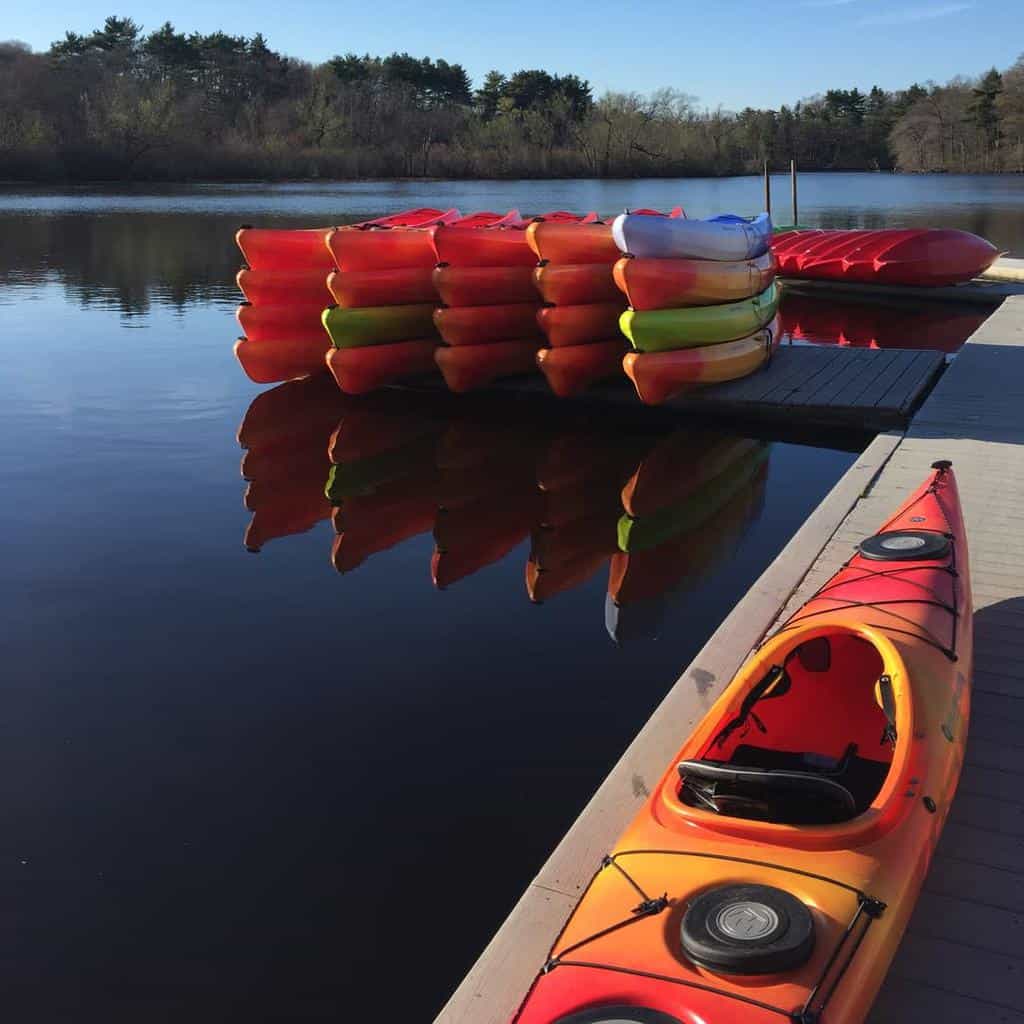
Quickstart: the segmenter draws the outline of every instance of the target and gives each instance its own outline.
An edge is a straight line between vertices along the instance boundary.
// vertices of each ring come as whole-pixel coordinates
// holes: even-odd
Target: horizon
[[[890,92],[933,81],[942,84],[957,76],[974,78],[993,67],[1004,72],[1024,51],[1024,4],[996,0],[984,8],[969,0],[942,0],[905,4],[894,10],[885,0],[800,0],[768,19],[751,0],[732,0],[729,10],[699,11],[699,25],[687,25],[687,6],[656,0],[645,10],[643,29],[648,30],[663,10],[661,40],[678,34],[689,42],[652,51],[646,39],[629,36],[635,29],[627,13],[602,0],[589,6],[581,0],[563,0],[560,22],[572,21],[572,11],[580,13],[581,32],[556,38],[542,32],[525,45],[511,42],[501,14],[456,0],[447,6],[452,16],[425,23],[410,0],[382,0],[369,12],[319,0],[303,5],[302,15],[283,27],[272,24],[280,10],[261,0],[239,7],[245,22],[231,25],[232,1],[211,11],[192,0],[178,0],[166,5],[135,4],[133,10],[109,10],[111,4],[89,1],[73,6],[63,2],[8,14],[4,36],[43,52],[70,31],[87,35],[112,14],[132,18],[148,33],[169,20],[178,30],[251,36],[262,31],[269,47],[285,56],[317,64],[343,53],[385,55],[396,51],[462,64],[477,87],[492,68],[506,73],[525,68],[541,68],[555,74],[575,73],[589,82],[596,97],[606,91],[648,93],[667,87],[689,95],[697,109],[777,108],[795,104],[833,88],[869,90],[874,84]],[[538,26],[550,27],[550,7],[526,0],[515,8],[520,25],[536,10]],[[328,14],[332,23],[345,26],[336,45],[322,42],[332,34],[300,23],[314,21],[317,13]],[[871,67],[863,71],[864,57],[849,41],[858,31],[870,32]],[[737,33],[757,15],[765,22],[758,33]],[[815,41],[799,52],[791,43],[796,32]],[[768,54],[760,64],[749,54],[750,49]],[[615,49],[593,44],[614,38]],[[787,44],[795,57],[787,63]]]

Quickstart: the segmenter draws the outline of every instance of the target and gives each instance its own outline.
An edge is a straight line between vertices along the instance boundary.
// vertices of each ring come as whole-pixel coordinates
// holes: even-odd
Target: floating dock
[[[552,945],[604,855],[634,815],[688,733],[699,722],[753,648],[840,567],[855,542],[872,533],[939,459],[953,460],[968,530],[975,611],[975,651],[973,704],[967,755],[957,795],[915,912],[869,1020],[876,1024],[926,1020],[934,1024],[1024,1024],[1024,795],[1020,736],[1024,727],[1024,296],[1011,297],[968,341],[905,430],[880,433],[734,609],[688,667],[614,767],[436,1019],[435,1024],[509,1024]]]

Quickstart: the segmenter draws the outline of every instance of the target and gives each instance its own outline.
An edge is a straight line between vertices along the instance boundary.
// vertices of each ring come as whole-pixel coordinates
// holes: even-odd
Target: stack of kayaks
[[[512,210],[506,217],[479,231],[465,232],[459,224],[440,227],[432,234],[437,267],[433,278],[443,304],[434,314],[434,321],[447,347],[436,352],[436,361],[450,389],[460,392],[482,387],[501,377],[535,371],[535,355],[542,338],[536,316],[541,304],[533,283],[533,269],[537,260],[526,241],[527,222]],[[561,211],[542,215],[545,222],[576,224],[581,217]]]
[[[248,376],[259,384],[280,381],[322,371],[329,344],[321,324],[321,311],[333,301],[327,279],[336,264],[324,240],[334,231],[374,230],[397,230],[442,216],[441,210],[415,209],[340,228],[288,229],[260,229],[244,226],[235,235],[246,265],[237,274],[237,282],[247,301],[237,309],[237,317],[245,336],[236,343],[235,354]]]
[[[759,440],[681,429],[660,442],[643,461],[621,491],[622,514],[618,520],[618,550],[610,566],[605,628],[619,643],[634,635],[657,636],[668,597],[691,591],[717,562],[731,553],[752,519],[760,515],[770,448]]]
[[[334,348],[327,354],[327,365],[341,389],[351,394],[366,393],[396,380],[433,371],[433,352],[439,342],[432,318],[437,299],[431,276],[433,265],[432,230],[439,225],[460,221],[468,226],[490,222],[498,216],[484,213],[461,219],[457,210],[450,210],[398,228],[371,227],[356,231],[341,229],[328,234],[325,242],[337,268],[327,281],[335,304],[323,311],[322,321]]]
[[[613,238],[624,256],[614,266],[614,279],[631,304],[620,320],[620,327],[636,351],[627,354],[622,364],[644,403],[657,404],[693,386],[733,380],[753,372],[767,360],[779,334],[772,322],[778,306],[775,262],[769,251],[771,223],[767,213],[751,220],[728,215],[707,221],[656,218],[624,214],[613,221]]]
[[[621,360],[628,348],[619,334],[618,321],[626,302],[614,281],[611,268],[620,254],[612,236],[611,223],[589,218],[578,224],[546,220],[538,220],[527,229],[527,240],[540,263],[533,273],[535,285],[546,305],[538,313],[538,321],[550,346],[537,352],[537,362],[554,393],[564,397],[578,392],[595,380],[621,373]],[[682,208],[675,208],[668,217],[684,217]],[[657,211],[640,210],[637,214],[659,216]]]
[[[832,280],[860,283],[931,287],[953,285],[968,281],[987,270],[998,256],[998,250],[986,240],[968,232],[953,229],[909,228],[850,230],[799,229],[778,233],[771,241],[783,277]]]

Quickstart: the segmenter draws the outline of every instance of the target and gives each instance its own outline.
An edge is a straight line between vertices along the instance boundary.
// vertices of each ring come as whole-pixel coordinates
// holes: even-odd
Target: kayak
[[[251,340],[290,340],[307,339],[322,333],[321,310],[311,306],[296,306],[280,305],[258,306],[243,302],[236,310],[236,318],[246,337]]]
[[[583,345],[616,337],[619,318],[624,310],[624,304],[620,297],[619,301],[578,305],[560,305],[541,308],[536,313],[537,323],[552,347],[575,346]]]
[[[621,375],[624,356],[628,350],[628,346],[621,338],[582,345],[575,345],[556,348],[542,348],[536,354],[537,365],[544,375],[552,392],[560,397],[568,397],[581,391],[596,381]]]
[[[382,488],[380,492],[346,498],[333,512],[332,521],[337,534],[332,545],[331,562],[338,573],[351,572],[373,554],[387,550],[410,538],[429,532],[433,525],[436,507],[429,492],[418,490],[411,493],[400,492],[397,497],[391,494],[388,488]]]
[[[655,352],[629,352],[623,359],[623,369],[634,385],[641,401],[650,405],[657,405],[688,389],[698,386],[727,382],[749,375],[766,363],[779,343],[778,320],[740,340],[695,348]]]
[[[359,308],[431,303],[437,303],[437,294],[432,277],[433,270],[428,267],[407,267],[393,269],[343,272],[334,270],[326,276],[326,286],[330,297],[325,305],[334,303],[343,308]]]
[[[372,228],[402,228],[434,222],[439,217],[458,216],[457,211],[444,211],[423,208],[410,210],[339,228],[330,227],[307,229],[260,229],[245,225],[236,233],[235,239],[248,267],[253,270],[279,272],[295,270],[301,268],[322,268],[325,273],[334,266],[334,261],[325,243],[327,235],[334,231],[362,230]]]
[[[442,373],[449,389],[455,392],[463,392],[486,386],[503,377],[529,373],[536,370],[536,353],[540,343],[533,339],[500,341],[490,343],[438,348],[434,354],[435,361]]]
[[[297,447],[312,445],[324,451],[327,438],[352,403],[340,394],[326,375],[290,381],[269,389],[256,396],[250,404],[237,431],[237,442],[249,452],[243,462],[243,475],[248,479],[254,479],[246,470],[249,456],[258,452],[291,452]]]
[[[613,238],[611,222],[592,221],[578,224],[544,220],[533,222],[526,230],[527,242],[539,260],[560,264],[612,264],[620,257],[621,253]],[[645,209],[632,211],[634,216],[666,217],[672,219],[686,218],[682,207],[677,207],[667,214]]]
[[[653,352],[711,345],[743,338],[759,330],[772,320],[776,314],[780,292],[774,281],[763,292],[751,298],[722,305],[640,311],[630,309],[622,314],[619,321],[620,329],[639,352]]]
[[[318,313],[333,300],[327,283],[327,271],[322,267],[279,270],[252,270],[244,267],[236,274],[236,282],[248,303],[258,305],[278,305],[311,307]]]
[[[797,229],[776,235],[771,242],[782,274],[789,277],[928,287],[952,285],[968,281],[987,270],[999,255],[998,250],[985,239],[965,231],[950,229],[914,228],[910,229],[844,230]]]
[[[779,316],[782,334],[794,340],[814,344],[836,344],[849,347],[924,349],[953,353],[977,330],[990,314],[989,307],[946,302],[898,299],[862,301],[843,301],[830,294],[827,299],[822,295],[802,293],[787,286],[785,298],[780,304]]]
[[[574,305],[621,300],[621,295],[608,263],[576,264],[557,264],[545,262],[532,271],[533,281],[537,291],[545,302],[557,305]]]
[[[538,294],[534,284],[534,269],[528,266],[454,266],[441,264],[432,271],[432,286],[444,305],[455,307],[485,306],[524,303],[538,304]]]
[[[862,541],[838,573],[750,655],[673,759],[634,819],[602,860],[515,1018],[518,1024],[639,1024],[693,1022],[777,1024],[784,1020],[855,1024],[865,1019],[907,925],[952,802],[965,753],[972,667],[972,616],[966,536],[951,464],[938,461],[923,483],[878,533]]]
[[[532,532],[530,560],[535,563],[540,572],[555,570],[584,556],[600,552],[608,559],[617,550],[616,537],[616,516],[598,513],[576,521],[561,528],[535,526]]]
[[[536,337],[539,341],[543,336],[537,321],[537,313],[540,308],[539,303],[515,303],[503,305],[447,307],[432,310],[433,323],[446,343],[453,346],[477,346],[493,342]]]
[[[519,216],[518,211],[512,211],[503,219],[476,231],[466,231],[463,223],[440,225],[432,231],[435,262],[464,267],[486,267],[535,266],[536,258],[528,244],[526,230],[529,222]],[[567,224],[580,224],[597,215],[589,214],[585,217],[564,211],[543,214],[540,220],[544,223]]]
[[[438,226],[458,221],[465,228],[485,226],[501,221],[506,215],[485,211],[462,218],[457,209],[451,209],[416,223],[395,228],[369,226],[355,230],[340,228],[326,233],[326,245],[338,270],[345,272],[359,272],[408,268],[413,267],[432,268],[436,262],[432,244],[432,230]]]
[[[772,235],[772,226],[769,214],[762,214],[751,220],[730,215],[703,220],[671,219],[623,214],[615,218],[612,227],[613,238],[621,252],[642,258],[741,261],[753,259],[767,252]]]
[[[581,586],[603,569],[610,559],[607,552],[598,550],[582,554],[577,558],[551,569],[542,571],[532,559],[527,559],[525,571],[525,583],[529,600],[535,604],[541,604],[564,592]]]
[[[439,344],[436,338],[345,348],[328,348],[326,358],[327,367],[341,391],[353,395],[364,394],[407,378],[436,373],[434,353]]]
[[[313,334],[279,338],[239,338],[234,345],[234,354],[246,375],[255,383],[276,383],[323,372],[325,355],[330,351],[329,342],[321,330]]]
[[[433,303],[414,304],[415,305],[370,307],[350,309],[334,306],[324,310],[321,319],[333,345],[337,348],[343,348],[386,344],[428,337],[434,334]]]
[[[623,513],[618,522],[618,547],[623,552],[629,553],[646,550],[662,544],[679,534],[694,529],[738,493],[768,458],[770,447],[763,442],[756,441],[710,468],[721,470],[704,481],[704,486],[696,488],[689,494],[638,517]]]
[[[614,264],[613,278],[632,308],[639,311],[665,309],[688,306],[704,306],[735,302],[762,293],[776,277],[776,260],[769,251],[754,259],[734,261],[683,259],[650,259],[623,257]]]

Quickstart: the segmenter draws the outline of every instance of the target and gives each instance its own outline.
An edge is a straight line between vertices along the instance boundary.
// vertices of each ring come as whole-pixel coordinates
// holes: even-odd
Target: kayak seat
[[[777,750],[745,744],[737,747],[729,761],[699,760],[681,762],[679,768],[682,784],[680,795],[686,804],[729,816],[797,825],[827,824],[849,820],[866,810],[884,782],[889,764],[856,756],[856,744],[850,744],[840,759],[832,760],[821,755]]]

